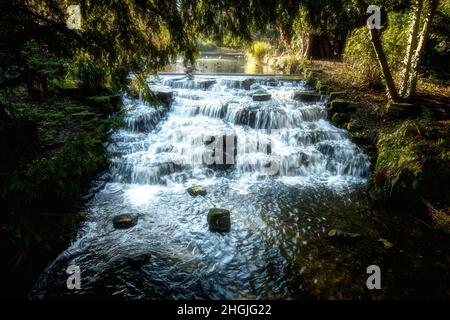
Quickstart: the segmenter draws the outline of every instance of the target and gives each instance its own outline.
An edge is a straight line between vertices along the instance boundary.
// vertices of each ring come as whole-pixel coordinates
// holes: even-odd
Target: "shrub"
[[[68,77],[73,79],[77,79],[81,81],[81,89],[88,94],[99,93],[97,92],[105,91],[108,86],[108,74],[107,69],[103,67],[101,63],[93,60],[87,55],[80,55],[69,67]]]
[[[211,40],[207,40],[203,41],[199,41],[198,46],[198,47],[200,51],[213,51],[217,49],[217,46],[215,42]]]
[[[262,64],[269,53],[271,52],[272,48],[270,44],[270,43],[262,41],[256,41],[251,45],[250,50],[250,54],[251,56],[257,63]]]

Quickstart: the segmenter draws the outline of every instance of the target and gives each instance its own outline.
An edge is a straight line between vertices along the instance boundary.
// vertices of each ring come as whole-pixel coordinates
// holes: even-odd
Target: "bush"
[[[217,49],[217,46],[215,42],[211,40],[204,40],[206,41],[201,41],[198,43],[198,47],[200,51],[213,51]]]
[[[81,81],[81,88],[85,93],[89,94],[98,93],[106,90],[108,86],[107,82],[108,78],[108,73],[106,69],[100,63],[93,60],[86,55],[80,55],[75,61],[74,63],[70,65],[69,70],[68,77]]]
[[[271,52],[272,48],[270,44],[270,43],[262,41],[257,41],[252,44],[250,48],[250,52],[249,52],[251,56],[257,63],[262,64],[269,53]]]

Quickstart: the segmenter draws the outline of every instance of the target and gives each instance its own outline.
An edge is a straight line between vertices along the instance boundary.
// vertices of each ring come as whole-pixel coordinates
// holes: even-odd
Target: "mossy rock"
[[[318,81],[318,74],[314,72],[307,69],[305,69],[304,74],[304,80],[307,84],[313,88],[316,88]]]
[[[351,112],[355,110],[354,104],[351,102],[346,100],[340,99],[335,99],[337,100],[332,100],[330,103],[330,108],[329,106],[328,111],[331,113],[329,114],[340,113],[344,113]]]
[[[303,102],[316,102],[321,100],[321,95],[307,91],[298,91],[293,94],[292,99]]]
[[[417,117],[420,113],[420,109],[418,106],[408,103],[397,103],[392,102],[388,103],[386,111],[389,116],[399,118],[408,118]]]
[[[208,213],[207,220],[209,225],[209,229],[212,231],[217,232],[229,232],[230,230],[231,224],[230,215],[230,211],[226,209],[215,208],[211,208]]]
[[[114,228],[119,229],[127,229],[132,227],[136,225],[138,220],[137,217],[130,214],[120,214],[122,215],[118,215],[113,218],[113,224]]]
[[[200,185],[196,185],[188,188],[187,191],[191,196],[196,197],[200,195],[200,196],[204,196],[208,193],[207,192],[205,187]]]
[[[255,83],[255,79],[253,78],[247,78],[249,79],[245,79],[241,82],[240,83],[240,87],[245,90],[250,90],[250,87]]]
[[[349,120],[349,116],[347,114],[343,113],[334,113],[332,117],[331,122],[335,125],[341,127],[343,127],[348,120]]]
[[[329,95],[329,101],[331,101],[344,98],[347,93],[343,91],[339,92],[330,92]]]

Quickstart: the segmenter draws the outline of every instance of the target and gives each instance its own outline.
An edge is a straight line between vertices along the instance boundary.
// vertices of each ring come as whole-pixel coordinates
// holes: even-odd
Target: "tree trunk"
[[[313,58],[314,59],[318,59],[329,58],[333,57],[333,51],[331,45],[329,41],[326,37],[319,35],[310,33],[306,33],[303,38],[306,39],[302,42],[306,43],[306,48],[304,45],[303,54],[304,58],[309,59]]]
[[[412,18],[409,37],[408,42],[404,64],[403,75],[403,80],[401,85],[400,94],[401,96],[405,96],[410,80],[411,68],[413,56],[415,51],[417,47],[421,13],[423,8],[423,0],[415,0],[414,12]]]
[[[309,51],[310,39],[309,34],[305,32],[302,32],[301,37],[301,56],[306,59],[310,58],[307,56]]]
[[[286,29],[281,25],[277,25],[277,29],[279,34],[279,37],[284,47],[289,54],[291,51],[291,42],[292,36],[290,32],[286,31]]]
[[[421,31],[417,48],[412,59],[411,66],[411,73],[409,77],[409,83],[407,84],[407,88],[405,98],[408,98],[415,95],[417,86],[419,67],[420,63],[426,43],[429,37],[430,30],[433,19],[439,4],[439,0],[430,0],[429,11],[425,19],[423,27]]]
[[[376,55],[378,61],[385,79],[388,98],[393,102],[400,102],[400,98],[393,79],[386,57],[383,49],[380,37],[379,31],[375,28],[370,30],[370,38],[375,51]]]
[[[42,100],[47,94],[48,90],[47,80],[44,75],[40,75],[39,73],[32,69],[26,66],[24,71],[25,79],[25,83],[27,87],[28,94],[30,99],[36,101]]]

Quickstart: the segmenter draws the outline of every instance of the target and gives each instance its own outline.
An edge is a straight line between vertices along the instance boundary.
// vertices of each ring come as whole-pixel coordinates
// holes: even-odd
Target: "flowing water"
[[[315,102],[303,103],[292,99],[294,92],[308,89],[302,81],[279,78],[227,76],[196,76],[193,81],[180,76],[163,76],[151,85],[170,87],[174,94],[170,107],[151,107],[139,100],[125,99],[126,126],[112,134],[113,142],[108,148],[116,154],[108,171],[95,181],[87,205],[89,216],[73,243],[43,273],[32,294],[36,298],[70,295],[157,299],[292,298],[299,297],[305,289],[301,279],[305,268],[297,258],[300,254],[314,253],[314,243],[325,238],[330,228],[342,225],[343,221],[362,223],[366,220],[363,195],[370,164],[366,155],[349,138],[346,132],[332,125],[327,118],[325,97]],[[207,222],[207,211],[214,206],[231,210],[231,232],[222,234],[210,231]],[[229,139],[236,145],[227,145],[223,153],[231,155],[226,167],[205,162],[211,142]],[[66,268],[70,265],[80,266],[82,276],[82,291],[66,290]],[[126,230],[113,229],[112,218],[122,212],[138,216],[138,225]],[[206,196],[193,197],[185,190],[192,185],[201,185],[207,188]],[[271,94],[271,100],[258,102],[251,99],[254,92]]]

